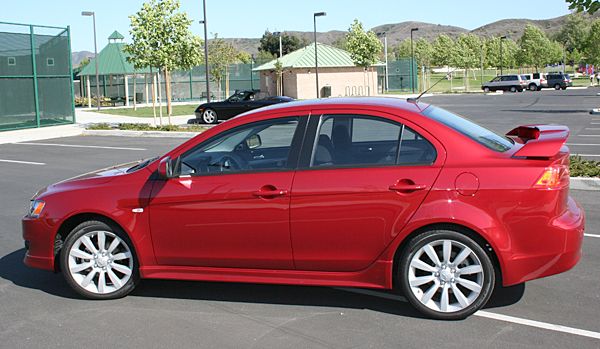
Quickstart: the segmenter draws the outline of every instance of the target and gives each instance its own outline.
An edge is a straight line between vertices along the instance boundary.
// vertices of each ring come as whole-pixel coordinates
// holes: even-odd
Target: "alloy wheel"
[[[464,244],[454,240],[445,239],[431,241],[420,248],[411,258],[408,270],[408,281],[410,285],[410,289],[419,302],[433,311],[448,313],[460,311],[470,306],[479,296],[484,286],[484,269],[480,260],[473,250]]]
[[[215,122],[217,117],[216,113],[215,111],[211,109],[208,109],[204,111],[203,116],[203,121],[208,124],[211,124]]]
[[[107,294],[115,292],[122,288],[132,277],[134,265],[133,256],[129,247],[125,241],[118,236],[111,232],[105,231],[90,231],[78,238],[71,247],[68,253],[68,271],[73,280],[83,289],[94,294]]]

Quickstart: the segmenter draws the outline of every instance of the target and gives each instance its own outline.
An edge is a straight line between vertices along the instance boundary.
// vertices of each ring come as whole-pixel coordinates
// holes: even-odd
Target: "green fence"
[[[71,66],[70,32],[69,27],[64,28],[19,24],[0,22],[0,131],[14,129],[38,127],[61,124],[74,123],[74,111]]]
[[[409,58],[406,58],[388,62],[388,90],[392,92],[409,92],[413,91],[418,91],[418,81],[417,77],[418,71],[416,63]],[[379,85],[385,89],[385,66],[379,66],[378,71]],[[411,75],[411,62],[413,66],[412,73]]]
[[[171,75],[171,88],[173,101],[181,101],[200,100],[206,98],[206,81],[204,64],[187,71],[174,71]],[[234,64],[229,66],[229,95],[236,90],[253,89],[260,89],[260,77],[259,72],[252,72],[252,68],[258,66],[251,64]],[[135,90],[137,102],[145,102],[146,98],[151,98],[151,75],[138,74],[136,78],[129,76],[127,80],[129,96],[133,96]],[[125,80],[123,76],[117,75],[100,76],[100,95],[107,97],[125,97]],[[226,82],[224,76],[219,84],[210,80],[211,95],[216,98],[221,99],[226,97]],[[95,97],[96,85],[95,76],[89,76],[90,82],[90,94]],[[86,95],[86,83],[82,83],[77,86],[76,96]],[[163,100],[166,99],[165,83],[161,76],[161,88]]]

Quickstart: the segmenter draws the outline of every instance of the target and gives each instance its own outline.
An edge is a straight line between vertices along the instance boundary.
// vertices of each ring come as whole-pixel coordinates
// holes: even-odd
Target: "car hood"
[[[127,170],[145,161],[146,160],[140,160],[138,161],[130,162],[112,166],[96,170],[73,177],[61,181],[39,190],[33,197],[36,198],[46,193],[63,191],[66,190],[107,183],[116,177],[127,174]]]

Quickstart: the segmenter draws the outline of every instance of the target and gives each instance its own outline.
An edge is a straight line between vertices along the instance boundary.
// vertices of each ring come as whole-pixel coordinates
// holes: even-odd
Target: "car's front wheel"
[[[89,299],[111,299],[123,297],[133,290],[139,278],[138,267],[133,247],[129,239],[123,232],[100,221],[87,221],[75,227],[64,242],[61,252],[61,267],[67,283],[79,294]]]
[[[431,318],[450,320],[462,319],[474,313],[486,304],[492,293],[495,281],[495,272],[490,258],[480,245],[467,236],[455,231],[445,230],[431,230],[417,236],[411,240],[400,259],[399,277],[403,293],[412,305],[422,313]]]
[[[217,123],[218,117],[218,116],[215,110],[211,109],[207,109],[203,112],[202,117],[202,121],[207,124],[212,124]]]

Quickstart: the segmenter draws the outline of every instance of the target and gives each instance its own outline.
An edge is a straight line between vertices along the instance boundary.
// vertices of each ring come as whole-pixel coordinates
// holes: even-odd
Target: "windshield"
[[[249,92],[245,91],[239,91],[230,96],[228,99],[231,102],[237,102],[242,101],[246,99]]]
[[[490,149],[500,152],[504,152],[510,149],[514,143],[511,139],[497,134],[467,119],[457,115],[439,107],[430,106],[423,111],[423,115],[424,115],[441,123],[474,140]]]

